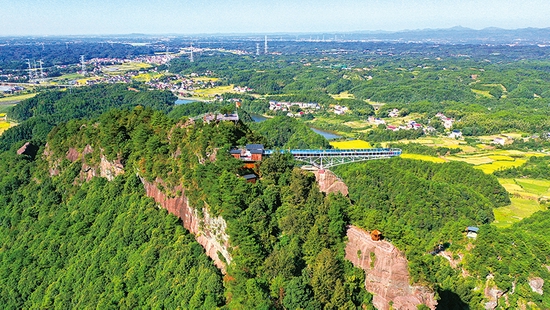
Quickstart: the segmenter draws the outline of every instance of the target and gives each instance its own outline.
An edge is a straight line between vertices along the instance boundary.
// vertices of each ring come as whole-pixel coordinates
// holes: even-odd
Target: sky
[[[140,33],[147,34],[196,34],[219,33],[342,32],[383,30],[394,31],[433,28],[447,28],[458,26],[480,29],[488,27],[511,29],[531,27],[540,28],[550,27],[550,1],[546,0],[304,0],[230,0],[24,0],[0,0],[0,36],[25,35],[88,35]]]

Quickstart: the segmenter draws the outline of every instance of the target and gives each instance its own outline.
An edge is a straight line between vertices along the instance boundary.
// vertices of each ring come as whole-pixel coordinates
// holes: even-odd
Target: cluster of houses
[[[20,83],[23,82],[27,82],[28,78],[27,74],[22,76],[13,74],[9,73],[11,74],[0,74],[0,81],[11,82],[16,82]]]
[[[24,88],[20,86],[2,85],[0,85],[0,94],[7,94],[5,95],[14,94],[20,92],[24,90]]]
[[[413,120],[411,120],[405,125],[395,126],[391,125],[387,125],[386,128],[389,130],[395,131],[404,130],[418,130],[423,129],[421,130],[426,130],[423,125]]]
[[[243,87],[239,86],[235,86],[233,89],[234,92],[240,93],[244,93],[248,92],[253,91],[253,89],[246,86]]]
[[[442,113],[440,112],[436,114],[435,117],[439,118],[442,122],[446,130],[452,128],[453,124],[456,121],[452,118],[447,117]]]
[[[272,111],[279,111],[288,112],[286,116],[293,117],[300,117],[307,113],[312,113],[320,109],[319,103],[313,103],[291,102],[287,102],[269,101],[269,109]],[[294,113],[291,112],[291,106],[298,106],[302,111]]]
[[[227,114],[221,114],[209,113],[203,116],[203,121],[207,123],[225,121],[231,121],[236,123],[239,121],[239,117],[237,113]]]
[[[350,111],[348,107],[344,106],[336,105],[333,110],[335,114],[340,115],[342,115]]]

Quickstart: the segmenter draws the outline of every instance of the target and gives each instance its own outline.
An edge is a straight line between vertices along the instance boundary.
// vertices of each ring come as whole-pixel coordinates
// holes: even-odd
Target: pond
[[[193,102],[197,102],[193,100],[183,99],[179,99],[175,101],[175,105],[187,104]]]
[[[267,118],[261,115],[252,113],[249,113],[250,116],[254,122],[262,122],[266,120]]]

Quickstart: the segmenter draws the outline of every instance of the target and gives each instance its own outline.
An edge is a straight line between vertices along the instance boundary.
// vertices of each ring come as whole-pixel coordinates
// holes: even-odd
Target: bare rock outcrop
[[[341,180],[335,174],[329,170],[320,169],[318,170],[314,170],[313,172],[315,175],[321,191],[328,194],[331,193],[336,193],[340,192],[342,195],[347,196],[349,192],[346,184]]]
[[[75,148],[69,148],[64,157],[71,162],[82,161],[82,167],[80,175],[80,181],[82,182],[91,180],[94,176],[100,176],[112,181],[115,177],[124,173],[124,166],[120,159],[109,161],[102,153],[99,164],[91,164],[86,161],[85,155],[93,153],[93,149],[90,145],[86,145],[82,152],[80,152]],[[54,176],[59,174],[59,166],[62,160],[58,159],[50,160],[50,175]],[[47,144],[43,155],[46,157],[50,157],[53,155],[48,145]]]
[[[39,149],[39,147],[38,146],[33,144],[30,142],[26,142],[22,147],[17,150],[17,154],[20,155],[25,155],[30,157],[34,159]]]
[[[157,184],[161,183],[160,179],[152,183],[142,179],[146,192],[147,196],[151,197],[161,206],[182,220],[184,227],[194,234],[198,243],[202,245],[205,250],[207,255],[213,260],[215,265],[224,273],[226,272],[226,264],[231,263],[231,256],[229,252],[229,237],[226,233],[227,224],[222,217],[212,217],[206,208],[203,208],[202,213],[190,206],[188,199],[184,194],[184,190],[180,188],[176,189],[183,194],[176,197],[169,197],[158,188]],[[223,256],[224,262],[220,256]]]
[[[532,290],[537,293],[541,295],[543,295],[543,291],[544,281],[542,278],[538,277],[534,278],[529,279],[529,284]]]
[[[366,273],[366,277],[365,286],[368,291],[374,294],[373,305],[380,310],[390,310],[390,303],[394,309],[417,309],[418,305],[423,304],[427,306],[431,309],[435,309],[437,302],[432,291],[424,287],[418,286],[412,286],[409,284],[410,278],[408,270],[408,263],[403,253],[390,243],[386,241],[373,241],[369,233],[357,227],[351,226],[347,230],[348,242],[345,250],[347,259],[355,266],[363,269]]]

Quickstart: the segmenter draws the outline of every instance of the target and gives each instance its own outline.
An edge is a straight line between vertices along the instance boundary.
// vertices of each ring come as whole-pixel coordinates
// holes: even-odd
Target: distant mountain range
[[[443,29],[430,29],[406,30],[394,32],[384,31],[362,31],[347,33],[327,33],[305,34],[294,35],[300,39],[325,40],[356,40],[379,41],[416,42],[425,42],[467,44],[467,43],[480,44],[550,44],[550,28],[530,28],[516,29],[488,28],[477,30],[458,26],[458,27]]]
[[[417,43],[466,44],[489,44],[550,45],[550,28],[537,28],[505,29],[493,27],[478,30],[464,27],[457,26],[452,28],[440,29],[427,29],[405,30],[393,32],[389,31],[326,32],[304,33],[305,32],[287,33],[241,33],[165,34],[143,34],[139,33],[110,35],[83,35],[61,36],[29,36],[28,39],[47,38],[53,40],[62,38],[102,40],[106,39],[148,41],[152,39],[194,39],[198,38],[223,41],[227,39],[232,41],[247,40],[257,41],[267,35],[270,41],[287,40],[312,41],[377,41],[388,42]],[[7,39],[16,39],[22,37],[3,37]]]

